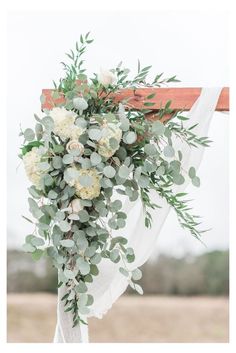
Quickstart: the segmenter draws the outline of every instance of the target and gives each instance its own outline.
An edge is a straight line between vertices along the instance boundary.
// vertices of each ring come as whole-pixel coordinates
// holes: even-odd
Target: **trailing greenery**
[[[139,62],[137,75],[132,79],[129,78],[129,70],[122,67],[122,62],[114,69],[96,74],[90,79],[85,73],[83,55],[87,47],[92,41],[88,34],[80,37],[80,42],[67,55],[70,63],[62,63],[66,75],[54,84],[53,100],[54,106],[50,111],[45,110],[42,118],[35,115],[36,124],[34,129],[28,128],[20,133],[24,138],[20,156],[23,160],[28,177],[32,184],[29,190],[29,207],[34,219],[27,219],[35,225],[34,231],[26,237],[24,248],[36,261],[46,254],[50,257],[54,266],[58,269],[59,286],[66,286],[67,291],[63,298],[65,310],[73,314],[74,326],[83,321],[82,317],[88,315],[94,299],[89,292],[89,285],[99,273],[99,264],[102,259],[109,259],[118,266],[120,273],[126,277],[129,285],[142,295],[142,288],[137,282],[142,276],[140,269],[130,270],[130,265],[135,259],[134,250],[129,246],[125,232],[127,214],[122,211],[124,196],[133,202],[140,198],[145,211],[145,225],[149,228],[152,224],[151,209],[160,208],[150,198],[150,190],[154,190],[174,208],[182,226],[190,231],[192,235],[199,239],[202,232],[198,227],[198,217],[191,214],[184,194],[175,194],[173,187],[184,183],[189,178],[195,186],[200,186],[200,181],[193,166],[186,172],[182,166],[182,152],[174,148],[173,139],[177,137],[184,141],[192,148],[208,145],[210,141],[205,137],[198,137],[194,132],[194,126],[186,129],[183,124],[186,119],[181,112],[175,112],[170,109],[170,102],[157,112],[154,121],[146,120],[146,114],[152,112],[154,94],[147,96],[144,103],[144,109],[138,110],[132,107],[128,100],[118,103],[114,99],[114,93],[123,88],[129,87],[135,91],[140,86],[158,86],[177,81],[175,76],[165,79],[162,74],[155,76],[151,83],[146,82],[151,66],[141,68]],[[165,114],[170,114],[172,118],[164,123],[161,120]],[[120,236],[114,236],[112,230],[120,230]],[[45,97],[41,95],[41,102],[44,103]]]

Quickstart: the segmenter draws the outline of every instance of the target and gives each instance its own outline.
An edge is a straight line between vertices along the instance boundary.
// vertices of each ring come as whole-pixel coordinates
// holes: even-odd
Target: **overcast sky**
[[[20,123],[23,128],[34,126],[33,112],[40,112],[39,98],[42,88],[52,88],[52,80],[61,77],[61,67],[59,62],[65,60],[64,52],[73,46],[80,34],[90,31],[95,39],[86,56],[86,64],[89,73],[97,72],[100,67],[111,68],[121,60],[134,72],[137,67],[137,57],[145,65],[153,64],[152,73],[166,72],[166,76],[177,74],[182,81],[179,86],[229,86],[227,56],[227,17],[222,13],[161,12],[136,14],[100,13],[28,13],[10,14],[8,23],[9,33],[8,68],[8,243],[10,247],[21,246],[25,237],[32,229],[30,225],[20,217],[27,214],[27,189],[29,185],[22,166],[16,169],[20,162],[17,156],[21,141],[18,136]],[[155,252],[164,252],[169,254],[180,255],[187,252],[199,253],[213,249],[224,249],[228,247],[228,114],[215,113],[210,127],[209,136],[214,142],[211,148],[206,150],[199,172],[203,186],[199,189],[188,187],[197,214],[201,214],[204,220],[203,227],[212,228],[204,237],[206,248],[180,228],[173,212],[169,216],[162,230]]]

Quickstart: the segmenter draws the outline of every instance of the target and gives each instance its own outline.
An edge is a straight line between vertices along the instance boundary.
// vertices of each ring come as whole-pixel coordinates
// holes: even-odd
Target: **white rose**
[[[115,84],[117,82],[117,78],[115,74],[112,72],[108,70],[101,69],[99,74],[98,76],[98,80],[102,85],[106,86]]]
[[[76,140],[71,140],[67,143],[66,148],[68,152],[75,150],[79,150],[80,152],[80,156],[82,155],[84,151],[84,147],[83,144],[82,144]]]
[[[72,211],[72,213],[75,213],[76,214],[84,208],[82,207],[80,199],[76,198],[77,199],[73,199],[70,204],[69,207],[71,207]]]
[[[69,138],[72,139],[77,139],[82,135],[85,130],[86,129],[76,125],[75,126],[75,122],[77,115],[75,112],[66,110],[64,107],[60,108],[61,107],[57,107],[52,109],[49,113],[54,122],[54,128],[53,130],[55,134],[59,136],[62,140],[65,140]]]

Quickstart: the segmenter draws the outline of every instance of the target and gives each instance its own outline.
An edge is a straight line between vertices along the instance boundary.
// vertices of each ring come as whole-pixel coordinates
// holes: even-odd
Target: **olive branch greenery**
[[[62,62],[65,75],[58,83],[54,82],[53,98],[65,97],[65,101],[56,105],[51,111],[45,110],[42,118],[35,115],[35,129],[28,128],[19,134],[24,138],[20,154],[32,184],[29,188],[29,209],[34,219],[23,217],[34,225],[33,233],[26,236],[24,247],[25,251],[31,253],[34,260],[38,260],[43,256],[50,256],[53,265],[58,269],[58,287],[64,286],[67,292],[61,299],[64,303],[66,312],[73,314],[73,326],[85,322],[83,317],[89,315],[93,302],[93,297],[89,292],[89,285],[99,273],[99,264],[102,259],[109,259],[118,266],[120,273],[127,278],[127,283],[141,295],[143,290],[137,282],[142,276],[140,269],[133,269],[130,265],[135,259],[134,250],[129,246],[125,232],[127,216],[122,210],[123,202],[114,195],[120,194],[134,203],[138,198],[142,201],[145,217],[144,221],[147,228],[152,226],[152,211],[161,207],[152,201],[149,190],[154,190],[175,210],[181,226],[186,229],[199,240],[203,231],[199,229],[199,217],[193,214],[185,193],[174,193],[174,186],[183,184],[187,178],[196,186],[200,186],[200,180],[193,165],[187,172],[182,165],[182,152],[174,149],[173,138],[177,138],[188,144],[189,148],[208,147],[211,141],[206,137],[199,137],[193,132],[196,125],[186,128],[183,123],[188,119],[180,111],[172,111],[170,101],[155,114],[155,121],[146,120],[146,115],[152,112],[154,93],[145,98],[144,109],[138,110],[129,105],[129,99],[117,104],[112,95],[123,88],[130,88],[135,91],[138,87],[160,87],[169,83],[178,81],[176,77],[163,78],[163,73],[155,75],[149,84],[148,78],[151,66],[141,67],[139,61],[137,73],[133,79],[129,77],[130,71],[119,63],[116,68],[109,71],[112,82],[104,84],[97,73],[90,79],[86,74],[83,57],[88,45],[93,42],[88,33],[81,36],[74,49],[67,53],[68,63]],[[67,122],[66,111],[76,117],[72,129],[80,129],[81,134],[75,141],[68,137],[63,136],[55,129],[54,108],[59,110]],[[98,194],[89,197],[81,196],[81,189],[91,193],[98,178]],[[162,119],[166,114],[170,115],[170,119],[163,124]],[[73,209],[73,201],[79,202],[79,209]],[[120,230],[120,236],[114,236],[111,230]],[[76,144],[76,148],[69,150],[68,145],[72,142]],[[41,96],[42,104],[46,97]],[[100,142],[105,138],[102,147]]]

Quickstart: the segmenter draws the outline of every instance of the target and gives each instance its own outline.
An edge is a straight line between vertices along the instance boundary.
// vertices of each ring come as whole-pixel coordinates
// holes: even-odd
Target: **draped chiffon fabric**
[[[128,242],[128,246],[133,248],[135,253],[135,261],[129,265],[129,269],[132,270],[142,265],[148,260],[156,246],[157,238],[168,215],[170,208],[166,201],[162,198],[153,190],[151,190],[151,201],[162,207],[155,210],[149,210],[153,219],[152,229],[147,229],[144,224],[144,214],[141,201],[130,202],[129,199],[118,194],[113,197],[118,198],[125,202],[122,210],[127,214],[127,224],[125,228],[117,231],[111,231],[113,236],[120,235],[127,238]],[[89,317],[96,317],[101,318],[107,312],[126,289],[128,284],[126,278],[119,271],[120,263],[114,264],[109,259],[104,259],[98,264],[99,272],[98,276],[94,277],[94,281],[88,285],[88,292],[94,296],[94,302],[91,307]],[[209,126],[216,107],[219,96],[221,92],[221,88],[203,88],[199,97],[190,110],[186,115],[189,119],[183,124],[187,127],[198,124],[193,131],[199,136],[207,136]],[[65,288],[59,288],[58,293],[57,320],[57,324],[54,339],[54,343],[84,343],[88,342],[88,325],[81,324],[72,329],[72,314],[64,312],[64,306],[60,299],[65,294]],[[198,170],[204,151],[204,147],[190,148],[188,144],[175,137],[173,144],[174,150],[180,150],[183,156],[182,165],[184,170],[188,171],[189,167],[193,166]],[[189,182],[187,177],[185,183],[181,185],[176,185],[173,189],[176,193],[184,191]]]

